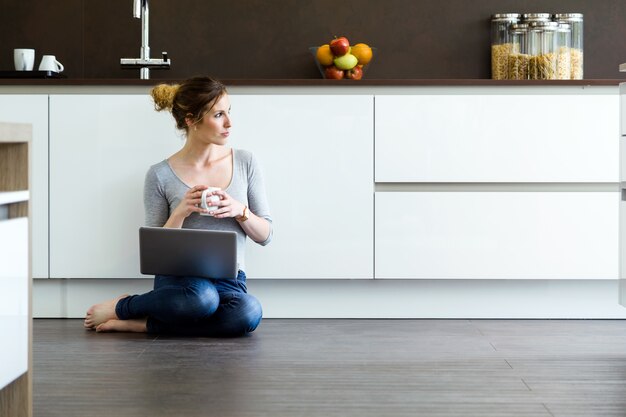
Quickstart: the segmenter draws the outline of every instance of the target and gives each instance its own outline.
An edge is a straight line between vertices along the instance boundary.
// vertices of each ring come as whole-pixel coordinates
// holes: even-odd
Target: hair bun
[[[155,109],[158,111],[167,110],[171,110],[173,106],[174,97],[177,91],[178,91],[179,85],[160,84],[151,89],[151,95],[155,104]]]

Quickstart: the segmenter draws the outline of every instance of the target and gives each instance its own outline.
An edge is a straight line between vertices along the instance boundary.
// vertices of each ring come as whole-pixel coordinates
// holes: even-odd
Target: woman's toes
[[[94,328],[96,332],[104,332],[111,331],[111,326],[107,324],[109,322],[105,322],[105,323],[100,324]]]
[[[147,332],[147,319],[141,319],[121,320],[113,319],[100,324],[95,327],[96,332],[138,332],[143,333]]]

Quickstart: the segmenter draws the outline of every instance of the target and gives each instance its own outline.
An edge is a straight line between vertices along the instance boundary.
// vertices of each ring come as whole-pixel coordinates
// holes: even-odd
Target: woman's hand
[[[218,209],[209,212],[213,217],[218,218],[226,218],[233,217],[231,218],[242,216],[244,211],[245,205],[231,197],[229,194],[222,190],[217,190],[206,194],[208,196],[215,195],[219,197],[219,201],[211,201],[210,205],[214,206],[218,206]]]
[[[202,192],[209,187],[205,185],[198,185],[189,189],[185,194],[183,198],[179,204],[175,209],[171,217],[184,220],[186,218],[191,214],[195,212],[201,213],[206,211],[200,207]]]
[[[210,201],[211,206],[218,206],[217,210],[210,211],[209,214],[216,218],[235,218],[242,216],[244,212],[245,205],[232,197],[223,190],[219,190],[207,193],[207,196],[214,195],[219,196],[219,201]],[[256,215],[248,210],[248,220],[239,222],[239,225],[243,230],[246,235],[256,242],[263,242],[268,238],[270,231],[270,227],[267,220]]]

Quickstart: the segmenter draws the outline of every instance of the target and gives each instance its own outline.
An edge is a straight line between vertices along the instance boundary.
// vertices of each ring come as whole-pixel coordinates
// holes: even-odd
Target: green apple
[[[335,58],[334,61],[333,61],[336,67],[342,70],[349,70],[353,68],[357,65],[358,61],[357,57],[349,53],[345,54],[345,55]]]

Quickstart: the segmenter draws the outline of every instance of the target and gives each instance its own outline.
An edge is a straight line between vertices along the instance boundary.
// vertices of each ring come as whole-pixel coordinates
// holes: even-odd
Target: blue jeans
[[[247,293],[246,274],[240,270],[235,280],[215,280],[206,278],[156,275],[154,283],[154,290],[141,295],[134,295],[121,299],[116,306],[116,314],[121,320],[143,318],[147,318],[147,329],[149,333],[175,334],[179,335],[221,337],[230,337],[243,335],[255,330],[262,318],[262,309],[258,300]]]

